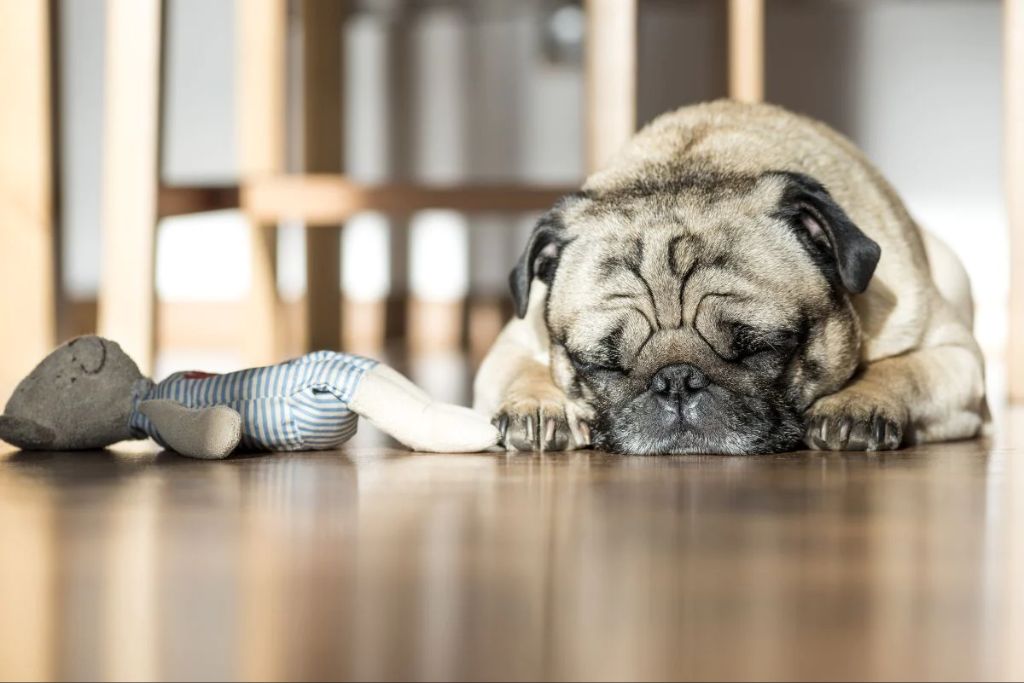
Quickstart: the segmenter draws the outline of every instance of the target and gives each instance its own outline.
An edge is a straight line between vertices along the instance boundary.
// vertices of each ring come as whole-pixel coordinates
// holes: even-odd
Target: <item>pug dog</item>
[[[770,105],[718,101],[684,108],[650,122],[606,167],[588,178],[580,192],[564,198],[539,221],[510,278],[517,316],[508,324],[483,362],[474,383],[475,407],[493,416],[508,449],[557,450],[591,446],[623,454],[717,453],[738,454],[781,452],[801,448],[873,451],[977,435],[985,414],[982,355],[972,333],[972,309],[968,277],[952,251],[919,229],[891,186],[848,140],[823,124]]]

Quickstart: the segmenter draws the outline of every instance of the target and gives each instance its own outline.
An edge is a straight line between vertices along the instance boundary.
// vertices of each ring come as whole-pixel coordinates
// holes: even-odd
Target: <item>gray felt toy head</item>
[[[101,448],[119,441],[133,438],[128,424],[133,406],[133,389],[142,376],[136,364],[116,343],[99,337],[89,336],[75,339],[58,348],[43,360],[17,387],[0,419],[0,439],[24,449],[33,450],[72,450]]]

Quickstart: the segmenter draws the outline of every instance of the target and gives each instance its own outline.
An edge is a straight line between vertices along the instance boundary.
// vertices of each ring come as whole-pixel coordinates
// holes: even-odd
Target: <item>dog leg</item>
[[[543,316],[546,287],[538,282],[534,286],[526,316],[522,319],[515,318],[506,326],[484,360],[474,382],[474,409],[493,416],[506,448],[520,450],[565,450],[585,447],[590,444],[589,415],[588,410],[572,401],[555,383],[550,373],[549,340]]]
[[[807,412],[806,444],[813,448],[829,450],[886,450],[917,443],[975,437],[983,426],[984,404],[984,374],[980,351],[966,327],[950,318],[926,341],[923,349],[869,363],[842,391],[818,399]]]

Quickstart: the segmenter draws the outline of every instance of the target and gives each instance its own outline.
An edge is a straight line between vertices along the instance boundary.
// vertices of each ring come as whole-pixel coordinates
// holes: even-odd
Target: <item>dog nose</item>
[[[697,368],[688,364],[675,364],[662,367],[656,372],[652,378],[650,385],[651,390],[659,396],[676,400],[706,388],[709,382],[706,376]]]

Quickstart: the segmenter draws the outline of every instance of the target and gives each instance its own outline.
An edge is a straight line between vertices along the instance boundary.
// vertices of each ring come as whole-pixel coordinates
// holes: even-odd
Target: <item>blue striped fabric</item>
[[[171,399],[191,409],[221,405],[231,407],[242,416],[243,432],[240,449],[250,451],[286,451],[331,449],[345,442],[356,433],[357,415],[348,409],[348,404],[365,372],[377,365],[377,361],[359,356],[321,350],[283,364],[218,375],[194,372],[176,373],[138,396],[136,406],[140,400]],[[168,447],[149,418],[134,410],[129,424],[140,438],[150,437],[162,445]]]

